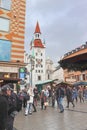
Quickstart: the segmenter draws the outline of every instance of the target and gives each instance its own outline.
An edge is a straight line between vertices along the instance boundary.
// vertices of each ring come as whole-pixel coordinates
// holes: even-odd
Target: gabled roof
[[[34,42],[34,47],[36,47],[45,48],[43,44],[42,43],[41,39],[35,39]]]
[[[39,23],[37,22],[34,34],[36,33],[40,33],[41,35],[40,26],[39,28]]]

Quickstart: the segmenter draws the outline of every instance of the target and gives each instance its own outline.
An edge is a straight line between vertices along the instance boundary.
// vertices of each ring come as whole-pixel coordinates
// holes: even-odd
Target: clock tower
[[[30,52],[32,57],[34,61],[34,65],[32,66],[34,66],[32,72],[32,76],[31,79],[32,77],[31,81],[32,79],[32,83],[33,87],[36,83],[42,82],[40,81],[45,81],[45,44],[42,40],[41,37],[41,33],[39,25],[39,24],[37,21],[36,27],[34,32],[34,36],[30,44]]]

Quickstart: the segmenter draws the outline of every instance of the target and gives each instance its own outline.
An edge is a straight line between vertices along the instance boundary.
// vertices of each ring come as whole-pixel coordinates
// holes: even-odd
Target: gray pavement
[[[15,119],[14,125],[15,129],[13,130],[87,130],[87,101],[83,102],[85,103],[79,103],[78,101],[77,105],[75,102],[75,108],[72,107],[72,104],[70,104],[70,108],[68,109],[66,109],[66,101],[64,101],[64,109],[65,107],[64,113],[59,113],[59,111],[56,105],[55,108],[49,107],[48,106],[47,110],[41,110],[39,105],[38,107],[37,110],[37,112],[33,112],[32,115],[25,116],[24,113],[24,109],[20,112],[18,114]]]

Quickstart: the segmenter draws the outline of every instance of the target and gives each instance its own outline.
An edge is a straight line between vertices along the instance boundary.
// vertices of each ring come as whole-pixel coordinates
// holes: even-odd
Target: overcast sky
[[[26,0],[26,30],[25,37],[25,49],[29,54],[29,46],[31,39],[32,41],[33,33],[34,33],[37,21],[39,22],[40,27],[42,35],[42,38],[45,39],[46,45],[46,56],[51,58],[54,62],[58,62],[59,59],[66,53],[80,46],[86,42],[87,40],[87,0]]]

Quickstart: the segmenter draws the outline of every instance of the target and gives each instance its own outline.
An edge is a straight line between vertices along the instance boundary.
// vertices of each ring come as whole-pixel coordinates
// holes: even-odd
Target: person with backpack
[[[60,113],[63,113],[64,112],[64,108],[62,102],[63,102],[64,94],[64,90],[63,86],[59,85],[60,86],[57,86],[56,94],[58,106],[60,110]]]

